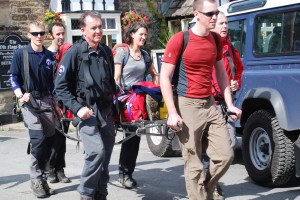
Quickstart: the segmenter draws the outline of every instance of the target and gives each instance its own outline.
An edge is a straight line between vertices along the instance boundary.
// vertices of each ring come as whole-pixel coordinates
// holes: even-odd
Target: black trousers
[[[141,138],[138,136],[134,136],[122,144],[121,149],[119,161],[119,176],[131,176],[134,171],[138,154],[140,142]],[[130,126],[129,131],[136,131],[137,127],[131,127]],[[127,137],[130,134],[126,134]]]
[[[65,161],[66,145],[66,137],[63,135],[57,130],[55,130],[54,140],[53,143],[53,148],[51,149],[50,162],[49,160],[50,166],[50,168],[54,168],[57,170],[63,169],[66,165]],[[64,122],[63,126],[66,134],[68,131],[69,126],[70,122]],[[58,122],[57,121],[56,125],[60,130],[62,125]]]

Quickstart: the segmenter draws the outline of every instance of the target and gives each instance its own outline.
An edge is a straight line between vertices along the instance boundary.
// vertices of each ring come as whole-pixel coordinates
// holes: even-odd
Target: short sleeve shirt
[[[189,40],[185,50],[183,53],[181,63],[179,66],[176,66],[172,80],[172,84],[174,85],[174,94],[179,96],[183,96],[191,98],[205,98],[211,96],[212,80],[212,70],[215,62],[222,59],[222,40],[219,34],[217,34],[218,40],[218,44],[215,43],[214,36],[210,32],[208,36],[199,36],[194,34],[190,28],[189,33]],[[183,45],[183,38],[184,32],[179,32],[170,39],[168,43],[164,54],[163,61],[164,62],[176,65],[179,59]]]
[[[140,60],[135,60],[130,54],[127,62],[125,66],[123,67],[121,77],[121,81],[122,85],[131,86],[136,83],[144,80],[146,68],[145,63],[143,56],[142,56]],[[117,51],[117,52],[114,58],[114,63],[117,63],[122,64],[123,62],[125,52],[123,51]]]

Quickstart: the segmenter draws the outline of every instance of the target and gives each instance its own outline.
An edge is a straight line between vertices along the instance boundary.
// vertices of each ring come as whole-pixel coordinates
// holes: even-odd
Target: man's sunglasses
[[[211,17],[215,15],[218,16],[218,15],[220,11],[218,9],[217,11],[205,12],[197,11],[200,13],[207,16],[207,17]]]
[[[29,33],[35,37],[39,36],[37,35],[44,36],[46,32],[44,31],[40,32],[31,32]]]

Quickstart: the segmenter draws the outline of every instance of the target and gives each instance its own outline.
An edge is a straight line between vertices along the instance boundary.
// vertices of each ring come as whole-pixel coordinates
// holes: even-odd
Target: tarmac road
[[[143,135],[136,169],[134,176],[138,183],[138,187],[132,190],[128,190],[121,187],[117,180],[118,178],[118,162],[120,150],[120,145],[116,145],[111,159],[110,170],[111,179],[108,188],[108,200],[187,200],[183,172],[183,161],[181,157],[167,158],[160,158],[153,155],[148,148],[145,137]],[[16,123],[0,127],[0,200],[4,199],[17,200],[29,200],[36,199],[31,192],[29,185],[29,169],[28,165],[30,157],[26,154],[27,142],[22,123]],[[238,150],[233,163],[229,170],[220,182],[223,187],[225,194],[227,200],[248,200],[252,199],[259,200],[292,200],[296,199],[300,200],[300,184],[295,184],[285,188],[277,188],[273,189],[259,186],[254,184],[249,177],[242,163],[241,152],[242,151]],[[64,184],[60,183],[53,184],[49,184],[52,188],[56,189],[57,194],[49,197],[49,199],[58,200],[74,200],[79,199],[79,195],[76,189],[79,183],[80,175],[83,163],[83,149],[81,144],[78,151],[76,147],[76,142],[67,139],[67,149],[66,160],[67,166],[65,170],[67,176],[71,178],[72,182]],[[117,139],[121,138],[123,134],[118,134]]]

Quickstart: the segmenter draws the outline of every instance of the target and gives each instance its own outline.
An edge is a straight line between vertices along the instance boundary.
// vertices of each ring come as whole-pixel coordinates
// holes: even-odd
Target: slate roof
[[[165,13],[165,17],[167,18],[171,18],[176,17],[176,18],[185,17],[193,15],[193,1],[195,0],[170,0],[166,3],[169,5],[165,5],[168,7]]]

